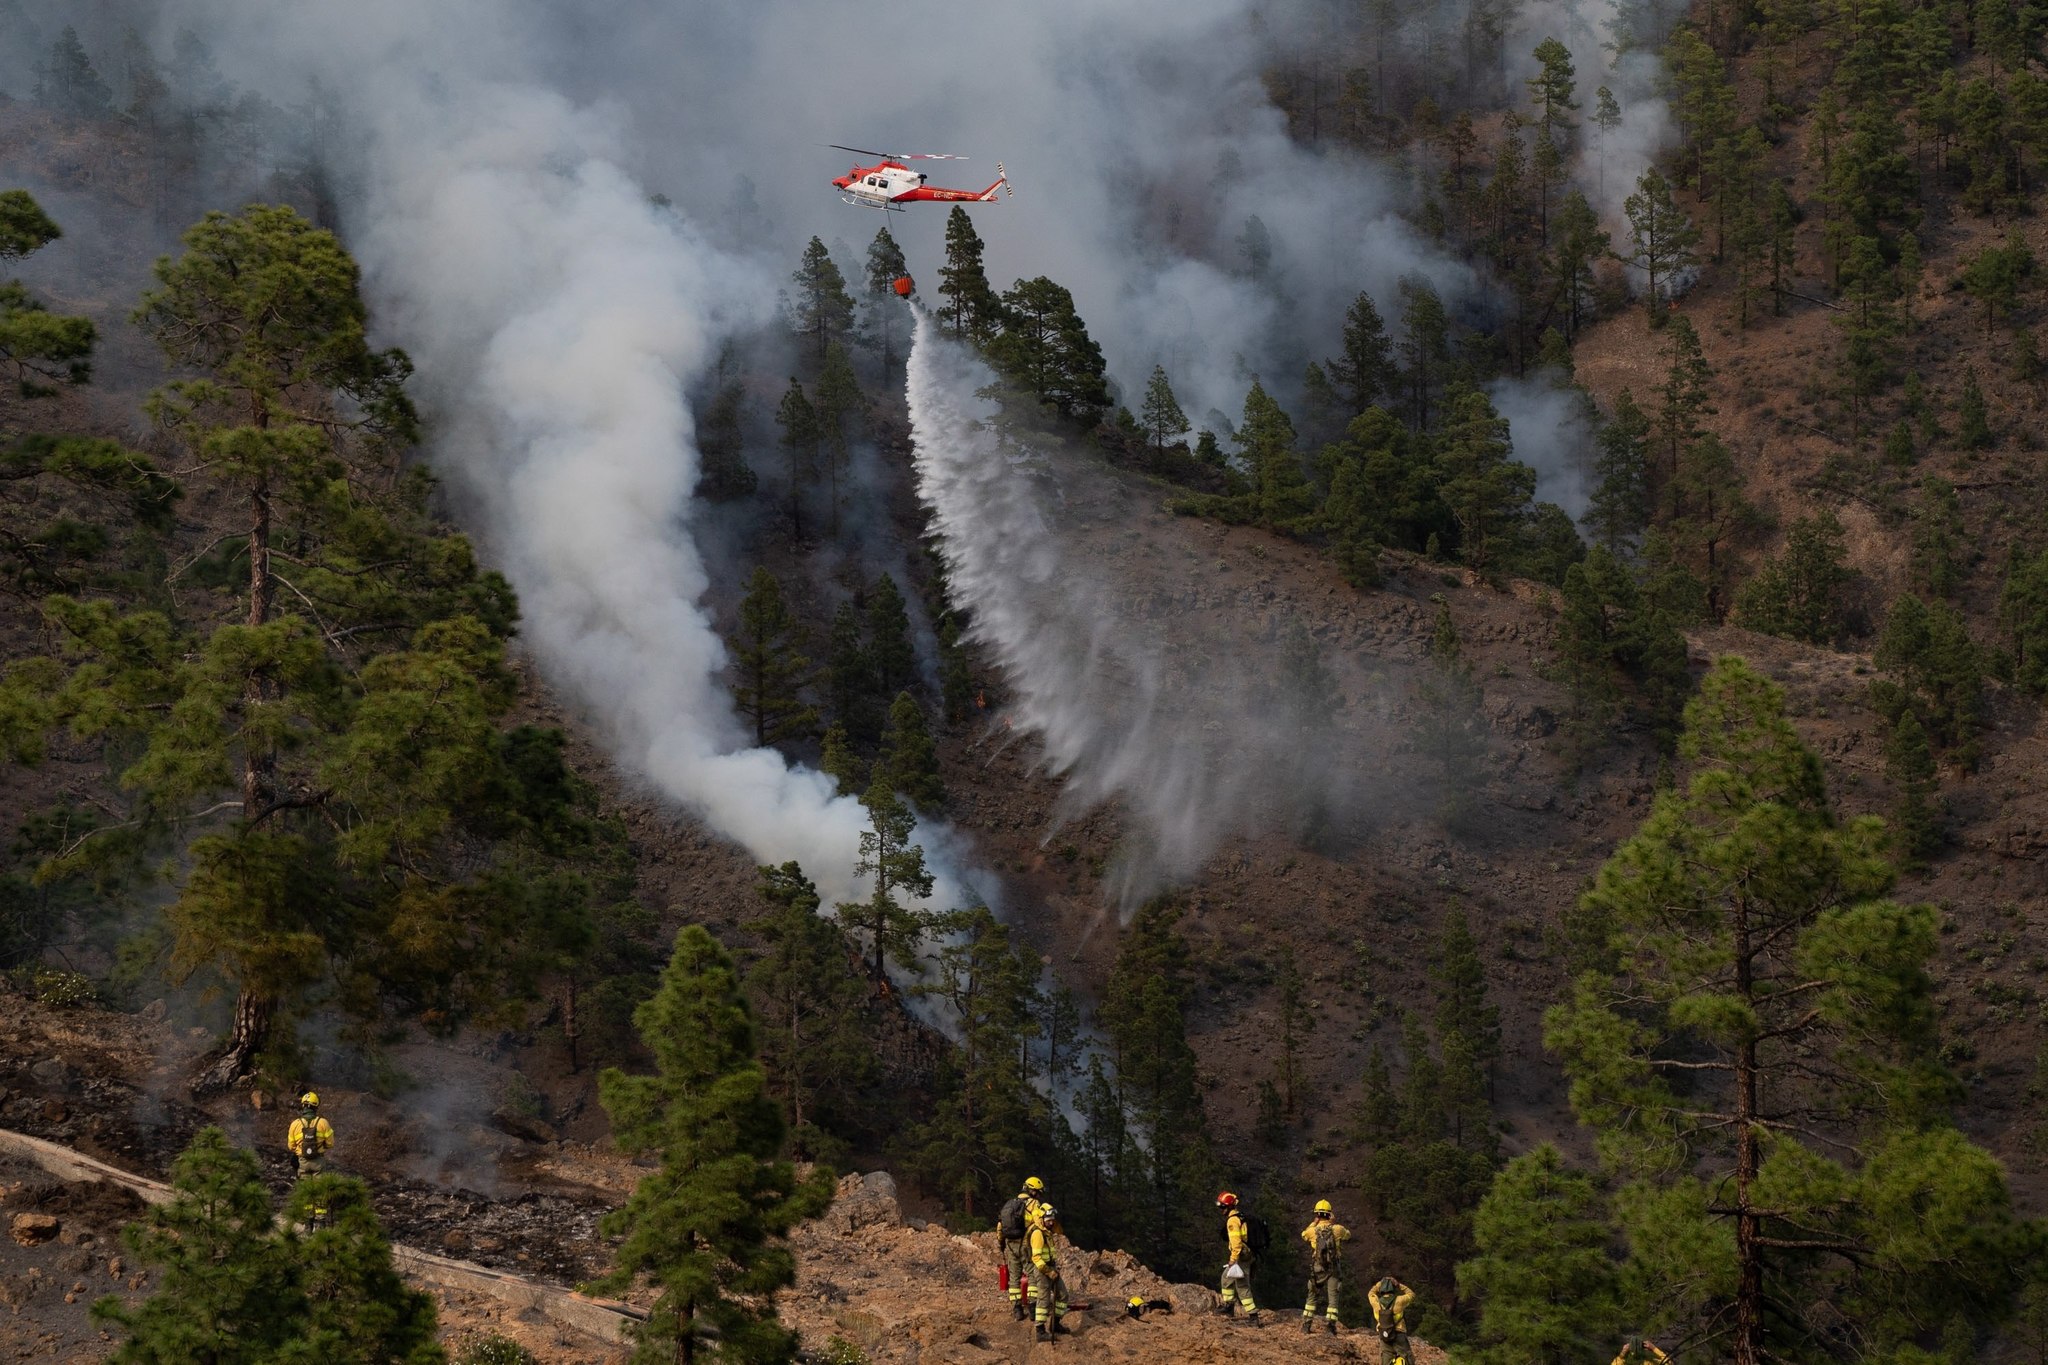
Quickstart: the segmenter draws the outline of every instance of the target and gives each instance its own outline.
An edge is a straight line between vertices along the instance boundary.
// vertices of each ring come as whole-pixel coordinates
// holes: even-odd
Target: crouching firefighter
[[[1368,1296],[1381,1345],[1381,1365],[1414,1365],[1414,1357],[1405,1327],[1405,1314],[1415,1297],[1414,1291],[1390,1275],[1376,1284]]]
[[[1319,1294],[1326,1304],[1327,1331],[1333,1335],[1339,1332],[1339,1303],[1343,1273],[1342,1244],[1351,1239],[1351,1233],[1342,1225],[1335,1222],[1332,1206],[1328,1200],[1319,1200],[1314,1207],[1313,1218],[1300,1235],[1309,1248],[1309,1275],[1302,1324],[1304,1334],[1312,1333]]]
[[[1040,1178],[1033,1176],[1025,1180],[1019,1193],[1004,1204],[998,1213],[997,1228],[1000,1252],[1003,1258],[1003,1281],[1016,1321],[1024,1321],[1029,1316],[1025,1301],[1025,1287],[1030,1277],[1030,1224],[1042,1208],[1045,1186]]]
[[[1056,1211],[1049,1203],[1040,1203],[1030,1225],[1029,1236],[1030,1270],[1029,1293],[1035,1317],[1034,1340],[1050,1340],[1069,1331],[1061,1321],[1068,1307],[1055,1249],[1055,1237],[1058,1227]]]

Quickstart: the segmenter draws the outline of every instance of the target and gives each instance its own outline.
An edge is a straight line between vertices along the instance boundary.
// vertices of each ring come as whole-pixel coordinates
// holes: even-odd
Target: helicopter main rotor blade
[[[911,153],[899,153],[857,148],[839,144],[825,144],[833,149],[847,151],[864,156],[875,156],[895,160],[920,159],[971,159],[965,155],[955,154]]]

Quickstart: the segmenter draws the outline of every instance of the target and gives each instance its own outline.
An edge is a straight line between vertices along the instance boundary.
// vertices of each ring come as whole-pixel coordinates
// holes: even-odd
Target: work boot
[[[1066,1327],[1063,1320],[1064,1315],[1053,1319],[1052,1330],[1053,1335],[1072,1335],[1071,1330]]]
[[[1021,1301],[1013,1302],[1014,1319],[1021,1322],[1029,1320],[1030,1312]]]
[[[1335,1317],[1327,1318],[1327,1323],[1328,1333],[1333,1336],[1339,1334],[1339,1322]]]
[[[1302,1329],[1303,1334],[1311,1334],[1313,1331],[1313,1319],[1305,1315],[1302,1320]]]
[[[1229,1300],[1219,1303],[1214,1312],[1219,1315],[1228,1318],[1233,1317],[1235,1312],[1235,1304]]]
[[[1246,1321],[1249,1326],[1262,1329],[1265,1324],[1262,1319],[1259,1310],[1252,1310],[1247,1314]]]
[[[1053,1339],[1051,1324],[1041,1321],[1036,1324],[1034,1331],[1034,1340],[1050,1343]]]

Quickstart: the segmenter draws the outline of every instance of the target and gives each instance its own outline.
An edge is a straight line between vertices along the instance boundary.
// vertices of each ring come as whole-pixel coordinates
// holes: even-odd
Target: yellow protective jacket
[[[1042,1221],[1034,1220],[1027,1235],[1032,1267],[1043,1269],[1057,1266],[1053,1240],[1054,1230],[1044,1225]]]
[[[1313,1254],[1316,1244],[1315,1233],[1319,1225],[1324,1225],[1321,1220],[1313,1220],[1301,1231],[1301,1237]],[[1347,1228],[1331,1219],[1326,1225],[1334,1234],[1339,1245],[1350,1240],[1352,1235]]]
[[[1382,1299],[1379,1284],[1375,1283],[1367,1296],[1372,1307],[1375,1327],[1380,1328],[1389,1325],[1389,1317],[1397,1328],[1405,1331],[1405,1311],[1415,1298],[1415,1292],[1404,1284],[1395,1280],[1397,1294],[1390,1304]]]
[[[287,1144],[288,1150],[296,1156],[319,1156],[328,1151],[334,1143],[334,1132],[327,1118],[316,1116],[309,1125],[304,1118],[294,1119],[288,1131]]]
[[[1249,1249],[1249,1226],[1236,1210],[1232,1210],[1227,1216],[1225,1229],[1228,1242],[1229,1263],[1234,1264],[1247,1254]]]
[[[1626,1347],[1614,1358],[1612,1365],[1639,1365],[1643,1362],[1653,1362],[1657,1365],[1668,1365],[1669,1356],[1652,1343],[1644,1341],[1641,1356],[1632,1358]]]

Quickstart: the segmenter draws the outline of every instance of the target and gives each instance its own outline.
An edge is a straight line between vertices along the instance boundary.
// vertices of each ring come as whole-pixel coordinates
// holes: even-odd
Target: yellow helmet
[[[299,1102],[302,1107],[317,1108],[319,1104],[319,1098],[316,1092],[308,1091],[301,1095]]]
[[[1129,1307],[1142,1308],[1146,1301],[1140,1296],[1133,1295],[1127,1301]]]
[[[1314,1212],[1319,1215],[1329,1214],[1333,1213],[1333,1208],[1329,1200],[1326,1199],[1317,1201],[1314,1207]]]
[[[1044,1192],[1044,1182],[1038,1177],[1032,1176],[1025,1179],[1023,1186],[1024,1192],[1035,1195]]]

